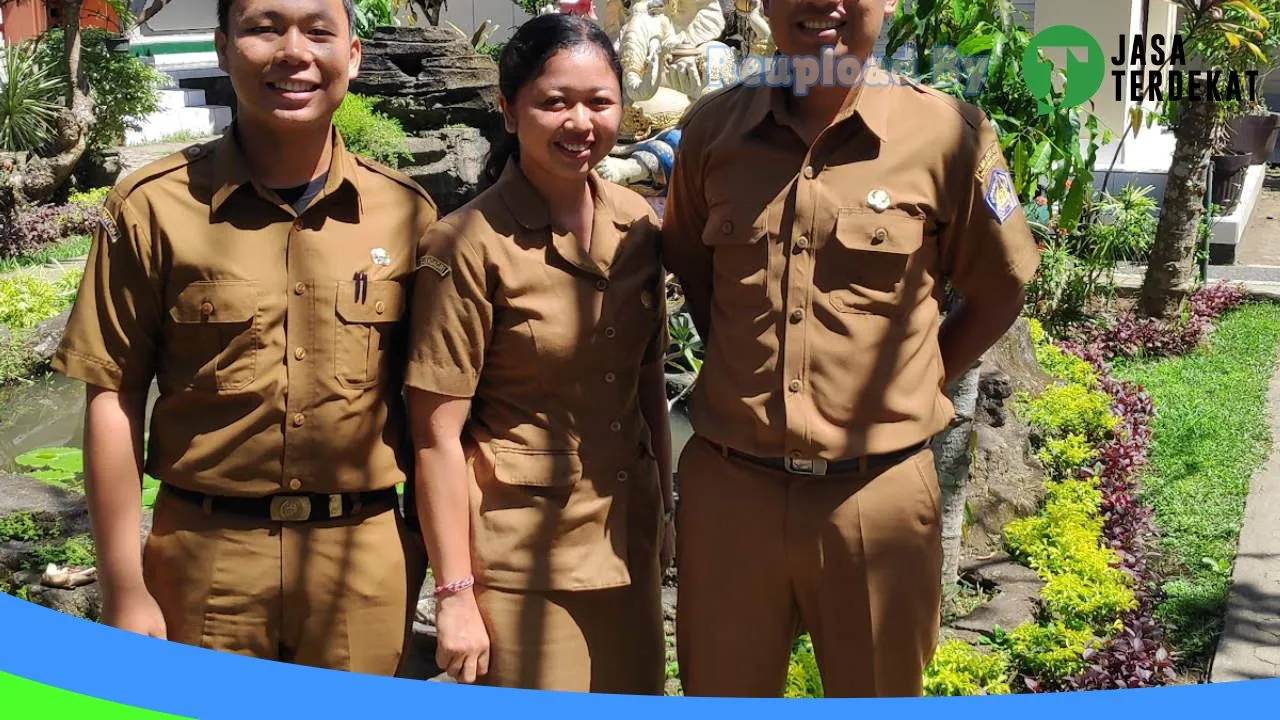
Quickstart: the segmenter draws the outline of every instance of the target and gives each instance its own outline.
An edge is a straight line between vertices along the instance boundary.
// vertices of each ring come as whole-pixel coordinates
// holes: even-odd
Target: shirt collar
[[[527,178],[514,159],[509,159],[502,173],[495,185],[495,189],[514,218],[521,226],[531,230],[542,229],[551,225],[550,215],[547,202]],[[611,195],[604,181],[593,169],[587,177],[594,196],[597,217],[613,220],[617,218]]]
[[[844,104],[832,124],[838,124],[856,115],[871,133],[884,142],[888,137],[888,111],[891,86],[904,81],[876,65],[869,65],[864,75],[863,82],[849,90]],[[780,125],[787,125],[790,115],[786,102],[786,88],[761,84],[750,89],[751,95],[746,115],[748,129],[753,129],[770,116]]]
[[[213,193],[210,205],[211,216],[216,214],[231,196],[244,185],[249,184],[261,197],[270,198],[269,191],[252,177],[250,168],[236,137],[236,126],[234,123],[219,140],[215,142],[211,150],[213,157]],[[346,185],[350,186],[358,213],[362,211],[362,205],[355,156],[346,150],[341,134],[335,129],[331,129],[333,146],[325,185],[316,198],[316,202],[336,193]]]

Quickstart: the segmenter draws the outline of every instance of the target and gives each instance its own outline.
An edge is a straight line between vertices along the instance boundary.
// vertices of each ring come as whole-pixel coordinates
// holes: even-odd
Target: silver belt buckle
[[[306,520],[311,516],[311,498],[303,496],[273,496],[270,507],[270,516],[273,521],[296,522]]]
[[[827,471],[827,461],[820,458],[811,459],[788,456],[786,463],[788,472],[795,474],[821,476],[825,475]]]

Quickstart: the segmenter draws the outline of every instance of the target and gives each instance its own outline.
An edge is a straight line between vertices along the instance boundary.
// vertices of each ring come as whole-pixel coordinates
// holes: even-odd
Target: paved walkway
[[[1280,370],[1273,377],[1269,390],[1268,405],[1272,436],[1272,453],[1267,463],[1252,479],[1241,532],[1224,627],[1211,668],[1210,682],[1219,682],[1280,677]]]

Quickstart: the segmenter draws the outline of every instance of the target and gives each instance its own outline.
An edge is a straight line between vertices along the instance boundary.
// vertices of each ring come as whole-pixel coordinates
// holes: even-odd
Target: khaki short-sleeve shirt
[[[149,164],[117,185],[107,197],[105,219],[95,235],[84,278],[53,366],[67,376],[112,390],[145,392],[154,380],[160,392],[152,413],[146,471],[167,484],[216,495],[261,496],[282,492],[333,493],[384,489],[406,481],[412,457],[407,437],[401,380],[408,329],[407,307],[420,239],[437,216],[435,204],[410,178],[346,151],[337,132],[325,185],[300,216],[275,193],[254,180],[232,134]]]
[[[937,339],[941,300],[947,279],[961,296],[1025,284],[1034,274],[1039,256],[991,123],[975,108],[929,88],[876,72],[810,148],[793,128],[783,89],[738,85],[705,98],[686,115],[663,221],[664,259],[681,282],[694,320],[707,333],[705,362],[690,402],[694,429],[709,440],[758,457],[842,459],[895,451],[919,443],[947,426],[955,413],[943,389],[944,367]]]
[[[424,243],[429,254],[419,272],[413,305],[415,319],[406,384],[423,390],[473,400],[463,439],[468,455],[474,565],[479,583],[508,589],[573,590],[628,585],[627,533],[654,532],[662,517],[658,473],[650,432],[639,407],[638,386],[642,366],[662,361],[666,348],[665,277],[660,266],[657,217],[640,195],[591,175],[596,202],[589,251],[572,235],[552,226],[546,204],[513,162],[494,186],[432,227]],[[654,528],[628,528],[628,507],[636,501],[653,505]]]

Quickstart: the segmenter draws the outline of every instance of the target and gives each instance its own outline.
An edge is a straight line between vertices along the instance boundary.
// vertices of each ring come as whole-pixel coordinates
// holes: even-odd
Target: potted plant
[[[1214,121],[1210,136],[1212,141],[1213,151],[1212,157],[1213,175],[1210,190],[1210,202],[1221,207],[1223,214],[1229,214],[1239,202],[1246,173],[1254,158],[1253,152],[1235,147],[1234,136],[1232,129],[1232,112],[1220,110]]]
[[[1260,99],[1247,107],[1244,112],[1232,120],[1229,125],[1232,149],[1250,155],[1252,165],[1268,163],[1274,150],[1280,130],[1280,113],[1269,112],[1265,102]]]

